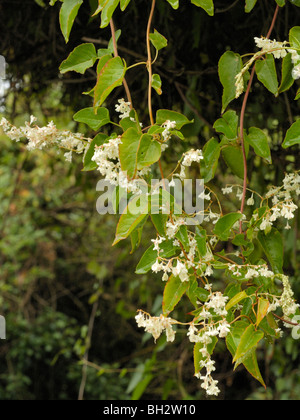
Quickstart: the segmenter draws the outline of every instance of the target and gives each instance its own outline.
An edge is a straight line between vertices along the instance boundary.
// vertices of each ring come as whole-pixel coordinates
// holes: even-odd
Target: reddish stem
[[[241,207],[241,211],[242,215],[244,213],[246,196],[247,190],[247,180],[248,174],[247,159],[245,147],[244,128],[245,114],[249,96],[253,82],[255,73],[255,66],[254,64],[251,74],[250,78],[244,98],[241,111],[240,124],[240,136],[242,148],[244,167],[243,195],[242,200]],[[274,28],[278,15],[280,7],[277,5],[272,21],[271,25],[267,34],[266,38],[270,37]],[[241,220],[240,225],[240,233],[243,234],[243,223]]]

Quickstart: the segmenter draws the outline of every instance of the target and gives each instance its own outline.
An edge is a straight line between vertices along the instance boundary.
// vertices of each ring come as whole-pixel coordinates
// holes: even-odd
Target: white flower
[[[177,266],[172,268],[172,273],[175,277],[179,277],[182,282],[189,281],[189,276],[188,271],[185,265],[179,261],[177,261]]]
[[[224,323],[219,324],[218,329],[220,339],[221,338],[226,338],[228,334],[230,331],[230,326],[227,321],[222,322]]]
[[[186,221],[182,218],[178,218],[178,219],[170,221],[168,221],[166,225],[167,229],[166,234],[169,239],[174,239],[176,234],[180,228],[180,226],[185,225],[186,223]]]
[[[257,47],[262,49],[262,52],[274,54],[272,55],[277,59],[283,58],[287,55],[287,51],[286,47],[288,43],[286,42],[288,41],[280,42],[275,41],[277,40],[272,40],[262,37],[261,38],[255,37],[254,39],[257,46]]]
[[[289,280],[290,279],[286,276],[282,275],[282,280],[284,289],[280,300],[280,304],[282,308],[284,315],[288,317],[295,314],[297,309],[298,309],[299,305],[295,303],[295,301],[293,297],[294,295]]]
[[[65,153],[64,156],[66,160],[66,161],[71,163],[72,161],[72,155],[73,155],[72,151]]]
[[[203,155],[201,150],[195,150],[193,149],[184,154],[184,158],[182,162],[183,167],[187,167],[192,166],[190,165],[194,162],[200,163],[199,162],[204,159]]]
[[[159,245],[166,240],[164,237],[158,237],[157,239],[151,240],[153,242],[154,246],[153,250],[157,250],[155,251],[160,252],[160,248]]]
[[[288,49],[288,52],[292,54],[292,58],[291,59],[293,64],[297,64],[300,60],[300,56],[297,51],[298,50],[292,49]]]
[[[216,314],[222,316],[226,316],[227,312],[225,308],[227,302],[229,298],[224,296],[221,292],[217,292],[210,295],[209,301],[205,304],[206,308],[211,309],[213,309]]]
[[[157,273],[161,271],[164,271],[164,264],[159,262],[158,258],[154,264],[153,264],[151,268],[154,273]]]
[[[131,107],[131,103],[129,102],[125,102],[124,98],[123,98],[119,100],[118,99],[118,103],[115,107],[116,112],[120,113],[121,115],[118,117],[121,119],[128,118],[131,110],[130,105]]]
[[[165,142],[169,140],[171,137],[170,129],[171,130],[176,128],[176,123],[175,121],[171,121],[167,120],[166,122],[161,125],[166,129],[162,132],[162,136]]]
[[[300,79],[300,64],[298,65],[297,66],[293,68],[292,73],[292,75],[293,79],[297,80]]]
[[[206,270],[205,275],[207,277],[212,276],[214,272],[213,271],[212,267],[209,265]]]
[[[224,195],[229,194],[233,192],[233,187],[224,187],[226,188],[222,188],[222,192]]]
[[[171,318],[167,318],[162,315],[159,317],[151,317],[150,315],[143,313],[140,310],[138,314],[135,318],[139,328],[144,328],[146,332],[150,333],[154,338],[155,342],[158,339],[164,330],[166,331],[167,341],[169,342],[173,342],[175,338],[175,332],[172,328],[172,324],[175,322]]]
[[[251,198],[248,199],[247,204],[249,206],[253,206],[255,203],[254,198],[254,194],[252,194]]]

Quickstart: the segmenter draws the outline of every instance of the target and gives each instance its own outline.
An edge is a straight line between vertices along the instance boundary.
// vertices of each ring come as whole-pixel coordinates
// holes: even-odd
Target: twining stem
[[[152,75],[153,77],[152,68],[152,61],[151,50],[150,37],[150,33],[153,17],[156,4],[156,0],[152,0],[152,5],[149,17],[146,36],[147,51],[148,59],[147,66],[149,74],[148,98],[148,104],[149,114],[151,125],[154,125],[153,111],[152,106]]]
[[[110,21],[110,23],[111,33],[113,42],[114,54],[115,57],[119,57],[117,45],[115,28],[114,23],[112,18]],[[123,84],[127,97],[128,102],[130,102],[130,106],[131,110],[133,108],[132,101],[131,93],[130,92],[129,87],[125,78],[123,80]]]
[[[247,190],[247,180],[248,174],[247,159],[245,147],[244,128],[245,114],[249,96],[253,82],[255,73],[255,64],[252,69],[251,75],[243,101],[241,112],[240,123],[240,137],[242,148],[244,167],[244,172],[243,193],[240,213],[244,214],[246,196]],[[271,25],[267,34],[266,38],[270,38],[276,22],[278,15],[280,7],[277,5],[272,21]],[[243,223],[241,220],[240,225],[240,233],[243,234]]]
[[[152,80],[153,76],[152,67],[152,57],[151,52],[150,33],[156,4],[156,0],[152,0],[152,4],[148,22],[147,29],[146,37],[147,53],[148,56],[147,67],[149,75],[148,96],[148,104],[149,114],[151,126],[153,126],[155,122],[154,121],[152,105]],[[158,163],[164,186],[165,187],[164,179],[165,179],[161,162],[159,159]]]

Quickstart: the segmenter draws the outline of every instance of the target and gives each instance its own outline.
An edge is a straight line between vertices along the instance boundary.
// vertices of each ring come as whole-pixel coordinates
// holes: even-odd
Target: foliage
[[[55,146],[68,150],[64,155],[69,161],[74,153],[84,154],[84,171],[97,170],[115,186],[120,187],[129,202],[118,223],[114,245],[130,237],[133,250],[139,247],[147,219],[151,221],[157,236],[138,264],[137,273],[163,272],[164,289],[162,303],[162,314],[151,315],[141,309],[136,317],[137,323],[157,340],[165,330],[167,341],[173,342],[183,326],[188,326],[188,340],[194,344],[194,358],[195,376],[202,380],[202,386],[209,395],[218,395],[220,391],[211,375],[215,368],[212,356],[224,344],[231,354],[235,370],[242,364],[253,377],[266,387],[257,359],[264,340],[273,342],[281,337],[280,320],[287,327],[297,327],[294,316],[300,314],[289,279],[292,267],[285,268],[284,242],[297,209],[295,201],[299,195],[300,176],[298,171],[286,175],[267,191],[265,184],[248,187],[249,166],[254,166],[252,177],[259,173],[259,166],[269,168],[274,154],[270,144],[276,140],[285,149],[299,145],[298,122],[292,118],[287,132],[269,132],[267,127],[257,127],[250,116],[247,124],[246,111],[259,106],[257,101],[247,108],[250,93],[254,78],[276,98],[292,88],[300,70],[299,27],[290,28],[289,41],[281,42],[269,40],[280,11],[285,5],[285,1],[274,1],[275,14],[266,38],[254,38],[260,51],[242,56],[236,52],[227,51],[221,56],[218,67],[220,81],[223,86],[222,111],[213,125],[214,137],[206,136],[207,141],[202,151],[185,147],[180,159],[176,156],[175,169],[168,165],[163,168],[161,156],[169,157],[168,142],[184,142],[191,119],[179,112],[178,108],[159,109],[154,117],[152,95],[154,89],[160,97],[163,91],[161,75],[153,73],[153,67],[158,58],[158,52],[168,46],[167,39],[156,30],[151,34],[152,23],[156,2],[153,1],[147,27],[147,61],[129,66],[118,54],[117,39],[112,18],[119,4],[122,11],[126,10],[130,2],[100,0],[93,16],[100,16],[101,29],[110,25],[112,38],[107,49],[96,50],[90,42],[76,47],[60,67],[62,74],[71,71],[83,73],[97,64],[97,82],[87,94],[93,97],[93,106],[81,110],[74,116],[75,120],[88,125],[97,134],[91,137],[57,129],[52,123],[42,129],[34,124],[34,118],[24,127],[17,128],[4,119],[1,124],[7,135],[17,141],[24,137],[29,138],[29,149],[44,149]],[[204,222],[200,228],[189,228],[195,215],[178,213],[172,195],[165,185],[175,184],[175,180],[195,175],[199,170],[206,183],[202,197],[205,201]],[[148,107],[150,126],[143,128],[145,115],[133,107],[133,101],[125,76],[139,65],[145,66],[148,73]],[[156,360],[156,350],[142,369],[138,369],[129,386],[134,398],[139,398],[154,378],[151,368]],[[65,0],[60,11],[61,29],[67,43],[82,1]],[[115,106],[121,120],[116,124],[110,110],[104,106],[110,94],[123,83],[127,96],[127,102],[123,99]],[[213,183],[223,165],[222,158],[228,168],[242,183],[233,178],[223,185]],[[213,1],[191,1],[211,16],[215,15]],[[176,311],[186,296],[190,301],[189,315],[182,315]],[[243,94],[241,110],[228,110],[229,105]],[[257,3],[246,1],[245,8],[246,13],[254,12]],[[152,212],[154,204],[169,210],[168,214]],[[153,186],[152,179],[159,168],[161,183]],[[180,3],[167,0],[174,10],[178,9]],[[187,98],[183,95],[186,105],[193,109]],[[223,197],[229,194],[231,199],[226,202]],[[153,62],[152,51],[157,52]],[[164,177],[165,169],[171,174]],[[277,79],[281,73],[281,84]],[[206,375],[201,372],[206,367]]]

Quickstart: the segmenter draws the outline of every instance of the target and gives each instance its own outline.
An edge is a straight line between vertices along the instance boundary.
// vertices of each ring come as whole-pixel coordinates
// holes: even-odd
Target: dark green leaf
[[[277,275],[278,273],[282,274],[283,270],[283,262],[284,256],[283,258],[284,253],[283,240],[281,234],[276,229],[272,229],[270,233],[266,235],[262,232],[259,232],[258,236],[258,240],[264,251],[272,267],[272,269]]]
[[[174,277],[172,274],[165,287],[163,295],[163,301],[162,305],[163,309],[163,316],[167,316],[173,311],[175,307],[179,302],[181,298],[188,288],[189,286],[189,282],[182,282],[179,277]]]
[[[283,143],[282,147],[286,149],[287,148],[300,144],[300,119],[297,120],[290,128],[287,132],[286,136]]]
[[[73,26],[75,19],[76,18],[80,7],[83,3],[83,0],[64,0],[60,12],[60,25],[62,33],[64,36],[66,43],[68,43],[71,30]]]
[[[220,238],[221,240],[226,241],[230,237],[232,228],[237,222],[243,218],[243,215],[240,213],[230,213],[220,218],[216,224],[214,231],[214,234]]]
[[[200,7],[206,11],[209,16],[213,16],[214,14],[214,5],[213,0],[191,0],[193,4],[199,7]]]
[[[84,123],[88,125],[92,130],[97,131],[103,126],[109,123],[110,122],[110,118],[108,109],[104,108],[100,108],[98,109],[96,114],[95,115],[94,109],[91,107],[82,110],[75,114],[73,118],[75,121]]]
[[[239,54],[234,53],[228,50],[221,58],[219,62],[219,77],[224,89],[223,93],[222,102],[222,113],[225,111],[230,102],[236,98],[236,87],[235,85],[236,81],[235,77],[240,73],[243,67],[243,63],[241,58]]]
[[[63,74],[70,71],[74,71],[83,75],[87,69],[93,66],[97,59],[97,55],[96,50],[94,45],[90,43],[80,45],[73,50],[65,61],[64,60],[60,67],[60,72]]]
[[[255,67],[257,76],[260,82],[272,93],[276,96],[278,96],[278,82],[277,73],[276,69],[274,56],[272,54],[268,54],[265,60],[260,60],[256,62],[256,66]]]
[[[94,107],[95,109],[102,105],[105,100],[114,89],[122,84],[126,72],[126,68],[121,58],[119,57],[114,57],[106,62],[106,63],[98,74],[97,83],[95,88],[94,97]]]
[[[270,163],[271,163],[271,153],[269,145],[267,136],[261,129],[254,127],[253,127],[249,129],[249,134],[245,136],[245,140],[253,147],[256,154],[261,157],[265,159]]]

